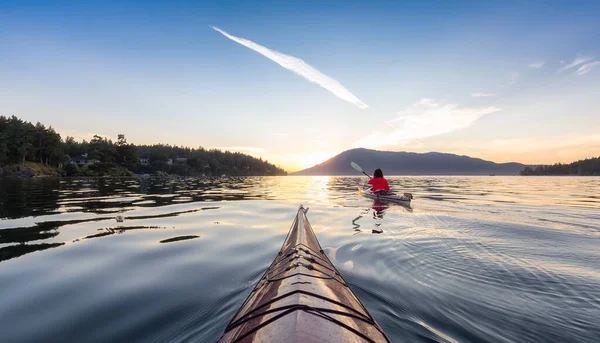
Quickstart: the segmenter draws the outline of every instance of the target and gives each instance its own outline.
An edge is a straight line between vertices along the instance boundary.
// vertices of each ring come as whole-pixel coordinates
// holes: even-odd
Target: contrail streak
[[[299,58],[283,54],[265,47],[246,39],[233,36],[222,30],[216,27],[212,26],[212,28],[226,37],[244,46],[257,52],[275,62],[284,68],[290,70],[311,82],[319,85],[340,98],[353,104],[362,109],[369,107],[344,87],[337,81],[322,73]]]

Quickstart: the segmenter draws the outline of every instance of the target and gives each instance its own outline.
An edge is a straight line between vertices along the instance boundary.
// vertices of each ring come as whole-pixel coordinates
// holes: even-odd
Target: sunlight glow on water
[[[557,341],[598,342],[600,329],[600,178],[554,177],[392,177],[389,182],[394,189],[416,195],[411,207],[382,204],[357,196],[356,187],[365,177],[271,177],[230,179],[85,179],[63,180],[44,179],[0,181],[0,329],[6,342],[59,341],[215,341],[278,251],[300,204],[310,207],[308,217],[323,248],[355,292],[394,341],[520,342]]]

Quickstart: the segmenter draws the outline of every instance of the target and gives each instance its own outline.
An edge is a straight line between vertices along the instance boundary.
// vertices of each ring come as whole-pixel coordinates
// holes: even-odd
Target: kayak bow
[[[390,342],[383,331],[349,287],[323,251],[306,216],[307,210],[300,206],[295,220],[279,253],[226,328],[219,342]]]

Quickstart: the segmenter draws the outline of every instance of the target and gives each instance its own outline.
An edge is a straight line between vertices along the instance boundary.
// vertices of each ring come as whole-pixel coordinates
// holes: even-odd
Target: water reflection
[[[376,219],[383,219],[385,212],[389,207],[390,206],[386,203],[378,200],[374,200],[373,203],[372,207],[373,211],[373,218]]]
[[[359,216],[355,217],[352,221],[353,229],[355,231],[354,234],[357,234],[361,232],[361,224],[358,223],[358,221],[367,216],[372,215],[373,222],[372,223],[375,227],[371,229],[371,233],[378,234],[383,233],[381,226],[382,220],[384,217],[385,211],[390,207],[387,203],[377,200],[373,200],[371,207],[362,210]]]
[[[166,229],[166,227],[156,226],[118,226],[114,228],[106,228],[98,229],[99,233],[94,234],[86,236],[80,239],[73,240],[73,242],[79,242],[79,240],[96,238],[108,236],[114,234],[121,234],[133,230],[162,229]]]
[[[209,199],[221,201],[241,200],[249,198],[269,198],[260,194],[246,194],[243,189],[251,187],[251,183],[245,184],[239,179],[212,180],[208,179],[141,179],[133,178],[77,179],[60,180],[46,178],[42,179],[24,179],[4,180],[0,185],[1,194],[0,212],[3,220],[0,224],[0,261],[10,259],[33,252],[63,245],[69,241],[74,243],[95,238],[100,238],[133,230],[164,229],[168,228],[152,225],[121,225],[113,227],[98,228],[96,233],[89,234],[66,241],[60,237],[62,228],[85,224],[128,221],[133,222],[171,217],[219,208],[215,206],[201,206],[186,210],[179,210],[139,215],[126,215],[126,213],[141,208],[156,208],[182,203],[204,202]],[[11,222],[23,223],[32,225],[12,227]]]
[[[64,245],[66,243],[42,243],[40,244],[23,244],[0,247],[0,261],[8,260],[30,253],[44,250]]]
[[[87,341],[92,331],[97,341],[215,341],[280,248],[299,203],[311,208],[310,221],[324,249],[364,304],[395,341],[598,341],[600,308],[600,250],[600,178],[442,177],[388,177],[393,190],[415,194],[411,207],[383,203],[356,196],[356,186],[365,181],[358,177],[256,177],[225,179],[132,179],[37,179],[0,181],[0,330],[3,341]]]
[[[34,180],[30,179],[0,179],[0,218],[10,219],[46,214],[55,212],[59,206],[58,202],[59,198],[59,181],[53,178],[51,179],[38,179]]]
[[[292,177],[182,178],[151,178],[92,178],[56,180],[51,178],[3,180],[0,184],[0,218],[5,219],[0,225],[0,246],[3,250],[4,259],[22,255],[40,248],[46,248],[40,242],[55,244],[65,243],[60,238],[61,228],[72,225],[108,221],[121,218],[128,221],[172,217],[218,207],[195,207],[187,210],[165,211],[142,215],[126,215],[141,208],[158,208],[171,206],[175,204],[199,203],[211,201],[270,200],[283,199],[298,203],[308,203],[326,206],[363,206],[365,200],[356,197],[356,186],[365,180],[358,177],[316,177],[312,178]],[[581,179],[565,178],[559,180],[564,194],[556,194],[549,184],[556,183],[556,178],[527,178],[511,177],[503,178],[453,177],[391,177],[389,181],[394,190],[415,193],[413,204],[419,205],[419,199],[449,202],[487,202],[491,204],[514,203],[566,205],[585,207],[598,206],[600,201],[593,189],[600,190],[598,178]],[[370,230],[374,233],[382,233],[381,223],[391,204],[375,200],[369,209],[374,221]],[[154,225],[137,225],[128,227],[98,228],[99,232],[70,240],[76,242],[82,239],[98,238],[135,229],[156,229]],[[32,224],[12,227],[7,219],[31,218],[20,222]],[[354,233],[361,232],[359,219],[367,214],[363,213],[352,221]],[[412,212],[413,207],[394,205],[392,207]],[[8,248],[11,243],[20,243],[19,248]],[[531,197],[529,192],[536,192],[544,196]],[[36,242],[29,249],[24,245]],[[549,221],[545,217],[539,221]]]
[[[175,242],[193,239],[201,237],[197,235],[186,235],[184,236],[179,236],[167,239],[161,240],[160,243],[168,243]]]

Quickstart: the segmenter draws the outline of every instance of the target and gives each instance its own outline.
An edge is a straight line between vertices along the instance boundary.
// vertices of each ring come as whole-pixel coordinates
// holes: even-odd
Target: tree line
[[[46,127],[40,123],[34,124],[22,120],[14,116],[8,118],[4,116],[0,116],[0,165],[23,163],[26,161],[34,161],[56,166],[61,163],[64,159],[61,136],[51,127]]]
[[[161,144],[147,145],[136,145],[128,143],[124,134],[119,134],[116,141],[97,135],[93,136],[90,141],[78,141],[68,135],[64,140],[51,126],[47,127],[39,122],[34,125],[15,116],[0,116],[0,167],[15,165],[23,165],[27,162],[34,162],[53,167],[63,174],[69,176],[77,176],[128,175],[134,173],[218,176],[224,174],[230,176],[271,175],[286,175],[285,171],[263,159],[236,152],[222,151],[217,149],[193,148]]]
[[[587,176],[592,175],[600,175],[600,157],[595,158],[590,158],[578,161],[568,164],[563,164],[559,163],[552,165],[545,165],[534,167],[527,167],[522,170],[520,174],[525,176],[534,175],[583,175]]]

